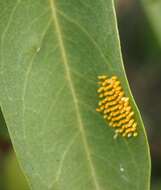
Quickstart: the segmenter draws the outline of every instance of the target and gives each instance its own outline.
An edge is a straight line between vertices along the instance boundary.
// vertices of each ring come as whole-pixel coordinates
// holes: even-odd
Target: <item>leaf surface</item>
[[[1,39],[0,70],[0,97],[2,109],[9,131],[14,148],[21,166],[33,190],[102,190],[149,190],[150,162],[147,141],[140,116],[130,92],[126,78],[123,66],[116,22],[116,18],[113,1],[109,0],[88,0],[84,1],[80,0],[45,0],[27,0],[11,0],[1,1],[0,2],[1,15],[0,26]],[[95,110],[97,106],[97,76],[102,74],[113,75],[117,75],[122,83],[127,96],[129,96],[133,108],[136,114],[136,118],[138,125],[139,137],[128,139],[123,138],[113,139],[114,132]]]

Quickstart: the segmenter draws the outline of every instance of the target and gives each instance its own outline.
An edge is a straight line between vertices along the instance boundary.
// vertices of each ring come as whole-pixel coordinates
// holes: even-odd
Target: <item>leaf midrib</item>
[[[69,67],[67,54],[65,48],[62,35],[61,29],[58,18],[56,12],[57,8],[56,10],[55,0],[49,0],[50,5],[52,14],[53,22],[54,22],[59,44],[60,50],[62,56],[62,60],[65,68],[67,78],[71,92],[73,99],[75,107],[76,115],[78,121],[78,125],[81,136],[83,142],[84,148],[88,162],[89,162],[89,168],[91,172],[91,175],[93,179],[93,185],[94,185],[96,190],[100,190],[101,189],[96,175],[95,168],[93,164],[93,162],[90,155],[90,149],[88,145],[87,139],[85,133],[84,127],[80,113],[79,107],[78,105],[78,101],[72,79]]]

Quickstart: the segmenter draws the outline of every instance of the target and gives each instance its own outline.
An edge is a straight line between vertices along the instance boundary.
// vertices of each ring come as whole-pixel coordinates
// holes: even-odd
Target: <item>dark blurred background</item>
[[[158,41],[155,33],[141,5],[138,1],[134,0],[116,0],[116,5],[118,24],[122,49],[123,59],[124,57],[124,63],[128,78],[133,94],[141,112],[148,135],[150,145],[152,161],[152,186],[151,190],[161,190],[161,131],[160,127],[161,119],[160,115],[161,101],[161,45]],[[5,124],[1,113],[0,116],[0,190],[29,190],[23,175],[20,170],[13,152],[11,144]]]

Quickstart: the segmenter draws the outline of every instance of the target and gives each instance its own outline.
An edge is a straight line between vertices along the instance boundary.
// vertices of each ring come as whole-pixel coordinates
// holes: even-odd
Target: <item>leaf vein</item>
[[[73,99],[75,107],[77,120],[78,120],[79,131],[80,131],[84,147],[85,152],[87,157],[87,159],[89,163],[89,168],[91,171],[91,175],[93,179],[93,185],[94,185],[96,190],[100,190],[101,189],[97,179],[95,170],[92,159],[91,158],[90,153],[90,149],[86,138],[85,131],[82,119],[80,114],[77,97],[72,80],[70,71],[69,66],[67,55],[64,45],[62,34],[58,18],[56,13],[57,9],[54,0],[49,0],[49,1],[51,8],[52,18],[53,16],[53,21],[55,25],[56,32],[58,37],[59,44],[62,56],[62,61],[63,61],[66,72],[66,74],[71,92]]]
[[[65,19],[69,22],[76,25],[80,30],[81,31],[85,34],[92,43],[96,49],[97,49],[100,54],[100,55],[103,59],[106,65],[107,64],[109,68],[110,69],[112,70],[112,68],[110,64],[110,61],[108,60],[109,58],[105,56],[105,55],[100,47],[96,41],[83,26],[78,23],[73,19],[68,16],[61,11],[59,10],[56,11]]]
[[[22,110],[23,122],[24,132],[23,136],[25,139],[25,130],[24,121],[25,107],[26,107],[25,104],[25,99],[26,91],[28,83],[28,81],[30,74],[32,70],[33,64],[38,52],[36,50],[35,52],[31,58],[31,60],[26,71],[24,82],[23,90],[22,95]],[[48,21],[47,26],[44,30],[42,34],[42,36],[40,42],[40,47],[41,45],[43,40],[48,30],[51,23],[51,20],[49,20],[49,23]]]

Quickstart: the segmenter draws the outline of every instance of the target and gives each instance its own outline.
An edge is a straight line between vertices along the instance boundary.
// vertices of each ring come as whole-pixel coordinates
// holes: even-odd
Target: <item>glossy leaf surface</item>
[[[148,146],[141,119],[130,92],[126,78],[123,66],[116,23],[116,19],[113,1],[109,0],[88,0],[84,1],[80,0],[35,0],[17,0],[0,0],[1,15],[0,24],[1,43],[0,66],[0,97],[2,109],[17,156],[23,170],[28,179],[32,189],[37,190],[106,190],[149,190],[149,167],[150,169]],[[97,76],[102,74],[113,75],[117,75],[122,83],[127,96],[129,96],[138,124],[139,137],[128,139],[123,138],[113,139],[114,132],[95,110],[97,106]]]

